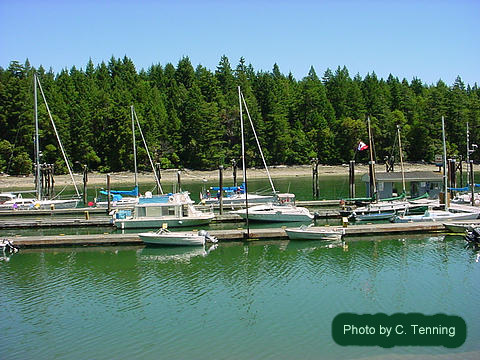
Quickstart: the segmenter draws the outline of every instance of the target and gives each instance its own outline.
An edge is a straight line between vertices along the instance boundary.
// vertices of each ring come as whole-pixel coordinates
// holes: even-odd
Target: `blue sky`
[[[0,0],[0,66],[6,68],[13,59],[23,63],[27,57],[33,66],[52,67],[55,72],[75,66],[84,68],[90,57],[96,65],[111,58],[127,56],[132,59],[138,70],[159,63],[163,65],[171,61],[175,66],[183,56],[188,56],[194,66],[200,64],[214,71],[222,55],[226,55],[234,68],[242,56],[257,70],[270,71],[276,62],[284,74],[291,72],[299,80],[306,76],[312,64],[320,77],[327,68],[347,67],[352,77],[358,72],[362,77],[373,70],[380,77],[386,78],[389,74],[409,80],[416,76],[429,85],[441,79],[451,86],[458,74],[466,84],[480,83],[480,0],[432,1],[346,1],[265,0],[221,1],[161,1],[116,1]]]

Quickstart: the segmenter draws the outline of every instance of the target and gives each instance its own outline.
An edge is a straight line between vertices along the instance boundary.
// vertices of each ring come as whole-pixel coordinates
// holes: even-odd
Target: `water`
[[[295,176],[293,177],[285,177],[273,179],[275,189],[279,192],[290,192],[295,194],[297,200],[312,200],[312,176]],[[334,175],[324,176],[319,178],[319,190],[320,194],[319,199],[338,199],[348,197],[349,191],[348,173],[347,176],[339,175]],[[215,186],[219,186],[218,180],[214,180],[204,181],[198,178],[186,178],[182,180],[182,189],[190,192],[192,200],[198,202],[200,199],[199,193],[204,189]],[[272,190],[268,179],[265,175],[265,178],[248,179],[248,193],[272,194]],[[357,193],[364,197],[366,191],[364,184],[358,175],[356,182]],[[148,191],[154,191],[155,185],[152,181],[151,183],[140,184],[139,189],[142,194]],[[176,191],[176,183],[162,183],[163,190],[167,193]],[[134,186],[133,182],[119,186],[111,187],[117,190],[131,190]],[[101,186],[91,187],[88,189],[89,199],[94,198]],[[233,186],[233,180],[227,177],[224,182],[224,187]],[[238,181],[240,184],[241,180],[239,177]]]
[[[222,243],[215,249],[185,248],[100,247],[23,250],[0,264],[0,274],[2,278],[0,332],[3,339],[0,354],[1,359],[133,359],[284,359],[433,358],[426,355],[434,355],[441,358],[480,359],[480,324],[478,312],[480,305],[480,263],[476,251],[465,249],[463,237],[417,235],[400,237],[396,236],[348,239],[348,249],[323,242],[276,242]],[[396,347],[389,349],[374,347],[340,347],[331,338],[331,321],[340,312],[372,313],[420,312],[426,314],[444,313],[463,317],[467,324],[467,341],[458,350],[439,347]]]

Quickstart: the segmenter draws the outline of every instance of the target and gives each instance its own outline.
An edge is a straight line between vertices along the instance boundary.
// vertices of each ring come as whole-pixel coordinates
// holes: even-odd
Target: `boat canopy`
[[[135,197],[139,196],[139,191],[138,186],[136,186],[131,190],[110,190],[110,194],[114,195],[127,196],[135,196]],[[99,192],[103,195],[108,195],[108,191],[102,190]],[[122,198],[121,196],[120,199]]]
[[[448,190],[461,192],[465,192],[471,190],[471,187],[470,186],[466,186],[466,187],[459,188],[455,188],[449,187]],[[475,184],[474,183],[475,187],[480,187],[480,184]]]
[[[223,191],[229,193],[229,192],[236,193],[241,193],[241,194],[245,193],[245,183],[243,183],[239,186],[227,187],[222,187]],[[220,187],[210,187],[210,190],[216,191],[220,191]]]

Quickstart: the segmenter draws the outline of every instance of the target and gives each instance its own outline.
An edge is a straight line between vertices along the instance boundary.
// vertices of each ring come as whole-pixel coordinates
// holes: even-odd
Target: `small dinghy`
[[[176,246],[200,246],[204,245],[207,241],[215,243],[219,241],[214,237],[204,230],[201,230],[197,232],[171,232],[165,228],[160,228],[157,232],[152,232],[140,233],[139,236],[142,241],[147,244],[157,245]]]

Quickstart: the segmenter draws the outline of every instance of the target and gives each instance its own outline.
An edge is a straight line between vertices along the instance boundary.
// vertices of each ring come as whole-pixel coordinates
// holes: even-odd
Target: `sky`
[[[232,68],[236,67],[241,57],[257,71],[271,71],[275,62],[283,74],[291,72],[298,81],[306,76],[312,66],[320,78],[327,68],[334,70],[345,65],[352,77],[358,73],[361,77],[373,72],[385,80],[390,74],[409,81],[416,77],[428,85],[435,84],[441,79],[450,86],[459,75],[465,84],[480,84],[480,0],[404,0],[397,1],[309,0],[244,0],[240,1],[216,0],[156,0],[119,1],[95,0],[0,0],[0,67],[7,68],[12,60],[24,63],[27,57],[32,66],[51,69],[56,73],[74,66],[85,69],[90,57],[95,65],[112,58],[130,57],[138,71],[154,64],[177,64],[182,57],[188,56],[193,66],[202,65],[214,72],[223,54],[228,57]]]

